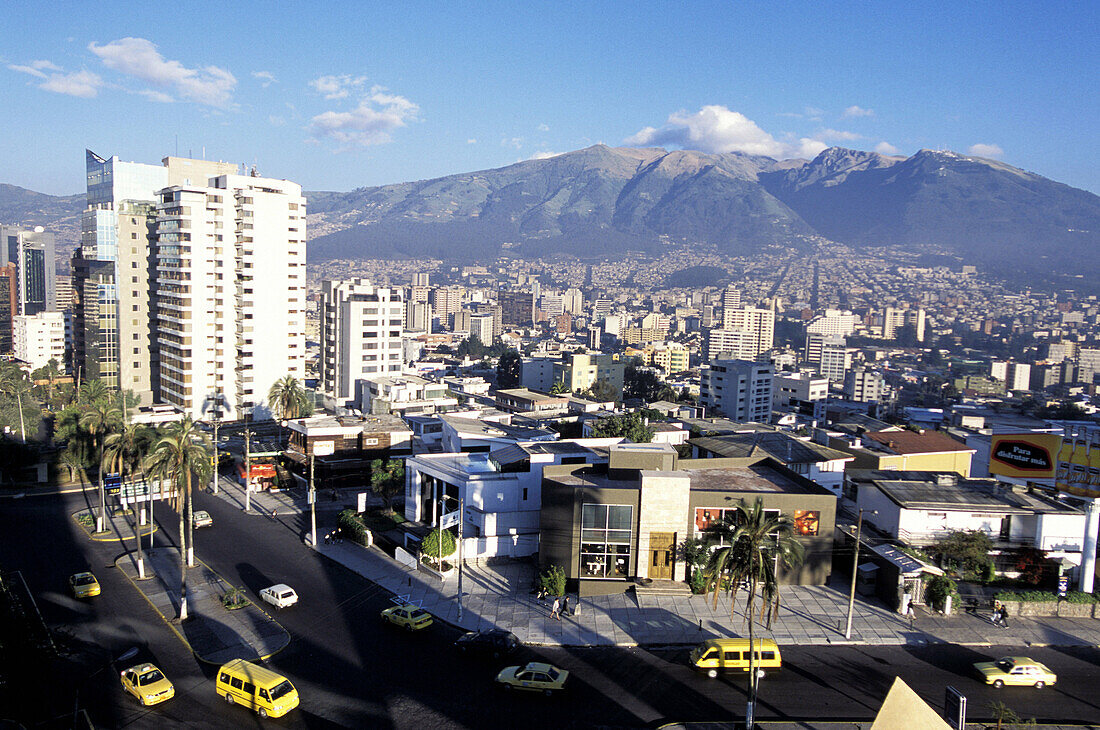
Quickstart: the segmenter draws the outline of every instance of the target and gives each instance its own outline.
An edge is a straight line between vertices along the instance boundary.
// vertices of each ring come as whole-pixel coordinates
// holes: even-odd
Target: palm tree
[[[191,496],[191,488],[193,477],[202,485],[210,476],[211,465],[210,448],[206,436],[189,417],[166,427],[164,434],[156,443],[146,465],[148,472],[160,479],[162,486],[170,479],[176,488],[173,506],[179,514],[180,560],[180,621],[187,619],[187,596],[186,571],[188,566],[193,564],[193,542],[185,529],[193,527]]]
[[[744,617],[748,624],[750,653],[749,694],[746,722],[748,728],[752,729],[758,681],[756,666],[758,648],[755,641],[756,599],[760,592],[760,621],[767,615],[766,627],[770,629],[773,618],[778,615],[780,601],[777,574],[779,564],[792,568],[802,563],[805,549],[795,536],[793,521],[785,515],[770,514],[764,510],[762,499],[758,498],[750,509],[741,503],[731,514],[708,528],[707,532],[713,537],[721,538],[722,544],[711,553],[706,572],[708,591],[713,591],[715,609],[719,592],[724,586],[731,596],[731,618],[734,614],[737,591],[744,589],[747,595]]]
[[[99,467],[98,472],[98,482],[100,509],[97,521],[97,532],[103,532],[105,516],[104,459],[104,441],[107,435],[117,428],[122,418],[122,413],[107,400],[98,400],[87,406],[79,420],[80,427],[86,431],[91,439],[92,449]]]
[[[150,448],[149,428],[143,424],[126,423],[121,431],[109,434],[104,440],[104,459],[113,472],[118,472],[125,482],[127,476],[131,477],[138,471]],[[141,528],[143,520],[139,517],[136,524],[137,542],[137,557],[139,578],[145,578],[144,563],[142,549]]]
[[[297,418],[308,415],[312,412],[312,405],[304,389],[297,379],[289,374],[273,384],[268,395],[268,405],[277,418],[284,420]]]
[[[102,381],[97,379],[87,381],[80,386],[77,398],[79,403],[86,405],[91,405],[103,400],[108,400],[110,394],[107,388]]]
[[[25,372],[16,367],[12,366],[4,369],[0,376],[0,391],[16,397],[21,437],[21,442],[26,443],[25,415],[23,411],[22,395],[30,389]]]

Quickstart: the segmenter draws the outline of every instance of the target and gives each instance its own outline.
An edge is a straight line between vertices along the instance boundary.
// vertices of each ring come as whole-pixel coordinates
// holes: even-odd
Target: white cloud
[[[252,76],[260,81],[262,87],[266,88],[273,83],[277,83],[277,80],[271,72],[265,71],[256,71],[252,72]]]
[[[646,127],[624,140],[627,144],[640,145],[671,146],[714,153],[721,152],[738,152],[784,159],[794,157],[814,157],[829,146],[822,141],[814,138],[806,138],[778,140],[742,114],[720,105],[708,105],[693,113],[682,111],[670,115],[662,128]]]
[[[520,149],[522,146],[524,141],[522,137],[513,137],[511,138],[506,138],[502,139],[500,143],[502,147],[511,147],[515,149]]]
[[[468,138],[466,142],[469,145],[477,144],[477,139],[475,138]]]
[[[847,118],[870,117],[874,116],[874,110],[863,108],[857,105],[853,105],[846,108],[842,114],[842,117]]]
[[[87,48],[100,59],[106,67],[166,90],[165,97],[170,92],[185,100],[221,108],[229,107],[232,102],[232,94],[237,82],[232,73],[217,66],[208,66],[201,68],[188,68],[178,61],[165,59],[150,40],[142,38],[126,37],[100,46],[93,42]]]
[[[551,129],[550,128],[547,124],[543,123],[540,123],[537,127],[537,131],[543,132],[547,132]]]
[[[268,118],[269,123],[273,126],[281,126],[285,125],[286,121],[284,117],[276,115],[269,115]]]
[[[537,151],[527,159],[532,160],[538,160],[547,159],[558,156],[563,153],[552,152],[550,151]]]
[[[38,87],[42,89],[57,93],[84,98],[91,98],[96,96],[99,88],[103,85],[102,79],[94,73],[86,71],[77,71],[79,72],[53,74]]]
[[[881,141],[875,146],[874,151],[882,155],[898,155],[902,153],[897,147],[885,141]]]
[[[1004,155],[1004,151],[999,145],[995,144],[978,143],[968,147],[968,154],[975,156],[989,158],[998,158]]]
[[[15,71],[31,75],[39,78],[46,79],[47,75],[46,71],[60,72],[64,70],[47,60],[35,60],[26,65],[10,64],[8,68]]]
[[[153,90],[143,90],[138,92],[142,96],[159,103],[172,103],[176,100],[169,94]]]
[[[419,106],[403,97],[389,93],[384,87],[374,86],[354,110],[345,112],[329,111],[313,117],[310,126],[311,135],[316,139],[326,138],[334,140],[346,148],[362,147],[386,143],[392,141],[391,132],[418,118]]]
[[[309,85],[326,99],[331,100],[345,98],[354,90],[364,85],[367,80],[366,76],[354,77],[343,73],[343,75],[327,75],[321,76],[309,82]]]

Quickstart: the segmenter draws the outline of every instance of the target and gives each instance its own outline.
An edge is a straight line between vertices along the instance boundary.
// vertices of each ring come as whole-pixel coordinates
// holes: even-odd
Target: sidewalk
[[[255,604],[229,611],[222,605],[222,598],[231,586],[196,557],[196,566],[188,570],[188,619],[183,622],[178,621],[180,561],[179,552],[176,548],[157,548],[146,552],[145,579],[139,581],[134,556],[128,553],[119,557],[115,564],[144,596],[148,602],[201,661],[219,665],[232,659],[261,660],[274,654],[289,645],[290,637],[286,630]]]
[[[397,595],[406,596],[443,621],[468,630],[501,627],[512,631],[522,643],[541,645],[584,646],[691,645],[708,638],[744,636],[743,595],[731,616],[729,595],[720,595],[715,608],[710,597],[637,595],[633,592],[569,600],[574,613],[560,621],[549,618],[549,605],[538,602],[530,591],[537,571],[529,562],[468,566],[464,569],[461,618],[459,614],[457,577],[444,581],[398,563],[378,548],[367,549],[349,541],[328,545],[321,542],[314,549]],[[914,645],[942,643],[976,646],[1100,646],[1100,620],[1090,619],[1014,617],[1008,630],[994,625],[985,617],[962,613],[944,616],[920,609],[913,623],[879,604],[857,597],[850,641],[843,636],[847,613],[848,587],[842,579],[825,586],[783,586],[782,607],[771,631],[757,630],[757,634],[787,645]],[[276,509],[278,519],[304,539],[309,532],[309,509],[303,494],[292,492],[252,493],[252,510],[269,516]],[[343,504],[317,500],[318,537],[331,530]],[[219,497],[243,507],[242,487],[222,479]]]

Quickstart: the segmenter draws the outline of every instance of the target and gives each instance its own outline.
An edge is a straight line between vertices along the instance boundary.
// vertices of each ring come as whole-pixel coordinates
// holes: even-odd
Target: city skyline
[[[609,27],[606,11],[581,5],[547,11],[497,6],[472,15],[467,8],[416,6],[398,16],[317,9],[262,13],[252,4],[191,10],[107,7],[90,19],[59,9],[9,10],[8,15],[24,32],[11,36],[1,56],[0,87],[10,104],[2,126],[8,183],[51,194],[74,194],[84,186],[78,155],[86,147],[139,162],[174,154],[258,165],[265,176],[297,180],[308,190],[342,190],[485,169],[598,143],[747,152],[781,158],[811,156],[831,145],[909,155],[924,147],[994,158],[1067,184],[1097,192],[1100,184],[1085,145],[1097,104],[1081,71],[1096,66],[1091,36],[1098,16],[1094,8],[1050,10],[1021,3],[971,5],[963,8],[886,9],[872,18],[853,6],[792,5],[736,10],[705,2],[671,14],[656,6],[642,6]]]

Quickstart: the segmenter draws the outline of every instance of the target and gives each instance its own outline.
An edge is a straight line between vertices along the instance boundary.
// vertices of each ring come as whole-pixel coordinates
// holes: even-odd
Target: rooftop
[[[854,470],[848,473],[850,480],[858,482],[870,482],[903,509],[930,509],[958,511],[978,511],[1014,514],[1053,513],[1076,514],[1081,511],[1066,504],[1038,494],[1012,491],[999,486],[994,479],[962,479],[952,472],[931,472],[864,470]]]
[[[855,458],[849,454],[811,442],[802,440],[781,432],[758,432],[746,434],[735,434],[689,439],[690,444],[723,457],[742,458],[757,456],[770,456],[783,463],[815,463],[839,460],[851,460]]]
[[[871,432],[863,434],[866,438],[895,454],[911,454],[976,451],[950,437],[938,432],[925,430],[918,432],[906,430],[887,430],[889,431]]]

